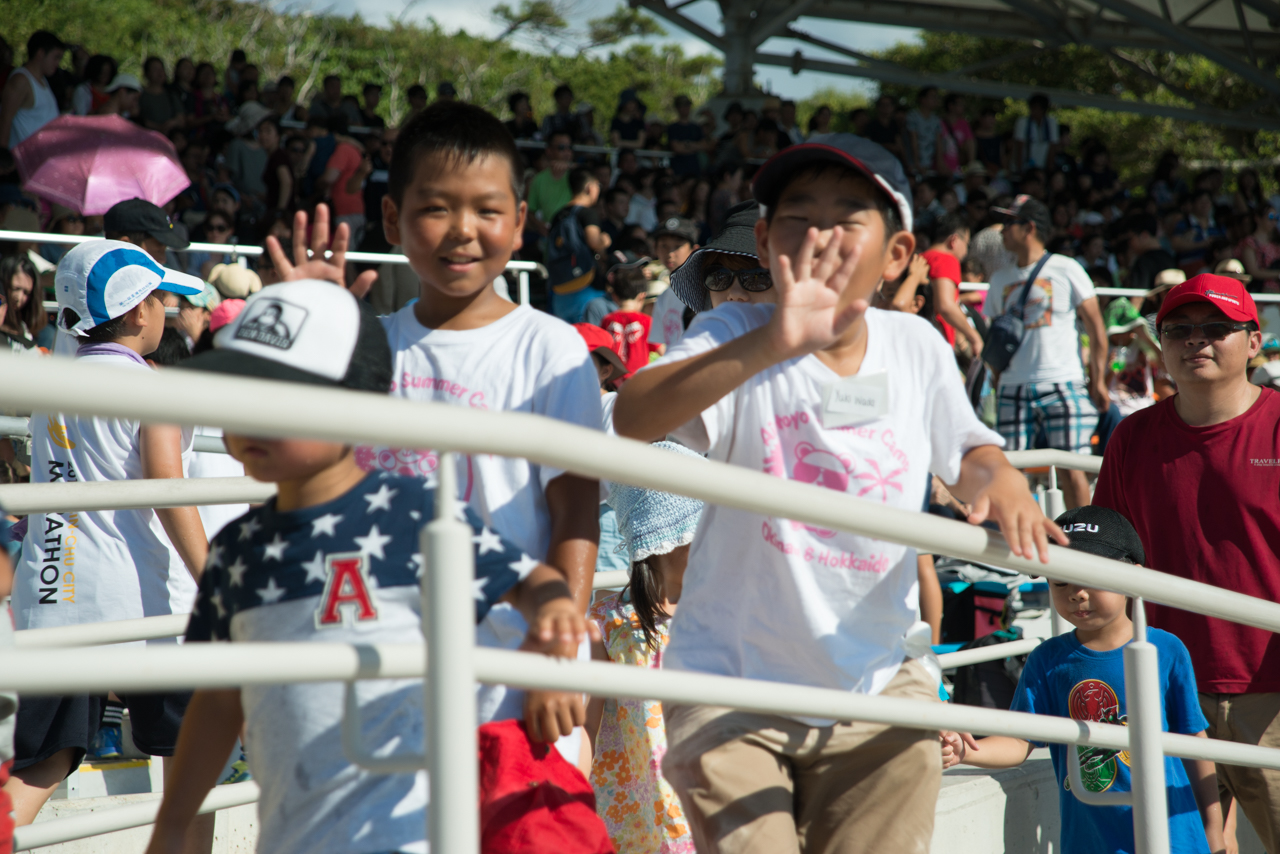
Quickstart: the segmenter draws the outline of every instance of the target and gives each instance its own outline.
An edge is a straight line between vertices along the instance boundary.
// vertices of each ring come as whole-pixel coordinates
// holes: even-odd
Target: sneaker
[[[248,766],[246,758],[243,751],[241,751],[238,759],[232,763],[231,770],[225,778],[220,781],[218,785],[227,785],[250,781],[254,778]]]
[[[123,756],[123,744],[122,731],[119,726],[102,726],[98,730],[93,743],[87,753],[87,758],[91,760],[105,760],[118,759]]]

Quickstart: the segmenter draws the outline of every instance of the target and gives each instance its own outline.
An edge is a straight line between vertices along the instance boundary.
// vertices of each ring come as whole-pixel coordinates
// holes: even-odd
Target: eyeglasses
[[[773,284],[769,269],[758,267],[746,270],[734,270],[721,266],[716,266],[707,270],[704,276],[704,286],[711,291],[725,291],[731,287],[736,278],[744,291],[755,293],[762,292],[772,288]]]
[[[1166,324],[1161,326],[1160,333],[1163,337],[1172,340],[1185,340],[1191,337],[1194,331],[1198,329],[1202,331],[1205,337],[1210,340],[1222,340],[1234,332],[1248,329],[1251,324],[1244,322],[1231,322],[1213,321],[1199,324]]]
[[[229,226],[223,225],[211,225],[206,227],[206,231],[210,233],[227,233],[232,230]]]

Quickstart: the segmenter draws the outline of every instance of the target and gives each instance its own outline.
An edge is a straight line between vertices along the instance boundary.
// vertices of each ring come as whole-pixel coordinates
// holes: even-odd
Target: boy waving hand
[[[905,509],[920,508],[929,471],[941,477],[958,497],[973,504],[972,523],[996,520],[1015,554],[1047,560],[1048,537],[1067,540],[1039,511],[1022,477],[1002,456],[999,437],[979,422],[965,397],[950,351],[929,324],[915,316],[869,309],[866,301],[881,281],[899,277],[914,252],[908,185],[898,162],[879,145],[848,135],[834,135],[780,152],[758,171],[753,189],[764,215],[755,225],[758,258],[773,276],[778,305],[729,303],[699,315],[663,361],[637,374],[620,393],[614,415],[617,433],[646,441],[671,435],[709,457]],[[915,659],[928,651],[929,629],[919,621],[915,551],[903,546],[729,508],[708,506],[691,550],[688,575],[663,665],[671,668],[926,700],[937,698],[938,674]],[[903,728],[757,714],[703,706],[665,708],[669,750],[662,769],[681,797],[699,852],[852,852],[929,850],[941,766],[931,733]]]

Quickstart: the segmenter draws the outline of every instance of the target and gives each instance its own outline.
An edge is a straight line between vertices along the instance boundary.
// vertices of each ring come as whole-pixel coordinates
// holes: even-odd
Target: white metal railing
[[[21,438],[30,436],[29,418],[23,416],[0,416],[0,438],[11,437]],[[193,450],[197,452],[212,453],[228,453],[221,437],[197,434],[193,437]],[[46,303],[46,306],[53,305],[56,309],[56,303]]]
[[[1100,287],[1095,289],[1095,293],[1100,296],[1117,297],[1137,297],[1144,296],[1149,292],[1142,289],[1130,288]],[[961,292],[985,292],[989,290],[989,283],[961,282],[958,287]],[[1255,302],[1261,304],[1273,304],[1280,303],[1280,294],[1250,293]]]
[[[363,395],[357,407],[350,392],[229,377],[152,374],[62,360],[30,360],[0,352],[0,404],[32,411],[58,411],[160,422],[200,423],[267,436],[287,436],[522,457],[574,473],[681,494],[750,512],[779,516],[1037,575],[1044,569],[1040,563],[1011,555],[1003,538],[989,530],[881,505],[717,462],[690,465],[686,459],[634,442],[527,414],[494,412]],[[432,778],[451,782],[432,791],[430,838],[437,851],[476,851],[474,679],[525,687],[731,706],[784,714],[871,721],[919,728],[1001,732],[1042,741],[1095,744],[1133,752],[1135,777],[1162,774],[1162,762],[1152,762],[1151,751],[1247,766],[1280,768],[1280,750],[1162,733],[1158,711],[1137,703],[1126,729],[1085,722],[688,673],[657,672],[617,665],[560,661],[472,646],[470,579],[473,575],[469,529],[451,518],[453,465],[442,460],[437,522],[424,528],[423,616],[426,635],[427,757]],[[171,649],[24,650],[0,660],[0,685],[31,693],[217,687],[266,682],[324,681],[423,675],[422,645],[376,647],[318,644],[200,644]],[[1162,604],[1280,632],[1280,604],[1052,545],[1050,552],[1053,578],[1151,599]],[[1165,801],[1154,776],[1149,787],[1135,784],[1135,825],[1142,854],[1166,854],[1150,831],[1167,823]],[[1132,694],[1156,677],[1149,667],[1125,659]]]
[[[95,235],[68,235],[6,230],[0,228],[0,241],[16,241],[52,244],[72,245],[105,238]],[[266,253],[264,247],[236,244],[191,243],[188,247],[176,252],[205,252],[231,256],[233,260],[239,257],[257,257]],[[526,261],[509,261],[505,269],[516,273],[519,293],[519,303],[529,304],[529,273],[539,268],[538,263]],[[344,254],[347,261],[358,263],[391,264],[409,264],[408,258],[402,254],[361,252],[352,250]],[[57,303],[45,303],[47,309],[56,311]],[[326,252],[324,257],[329,257],[331,253]]]
[[[61,819],[57,819],[16,828],[14,832],[13,852],[45,847],[107,833],[153,824],[162,799],[158,797],[143,802]],[[199,815],[253,803],[258,800],[259,786],[250,781],[217,787],[210,792],[198,810]]]

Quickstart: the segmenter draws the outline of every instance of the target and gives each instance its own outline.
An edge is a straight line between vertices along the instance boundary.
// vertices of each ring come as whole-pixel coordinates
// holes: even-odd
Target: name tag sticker
[[[889,407],[888,373],[883,371],[878,373],[848,377],[828,384],[824,387],[823,394],[822,421],[825,428],[836,428],[874,420],[887,414]]]

